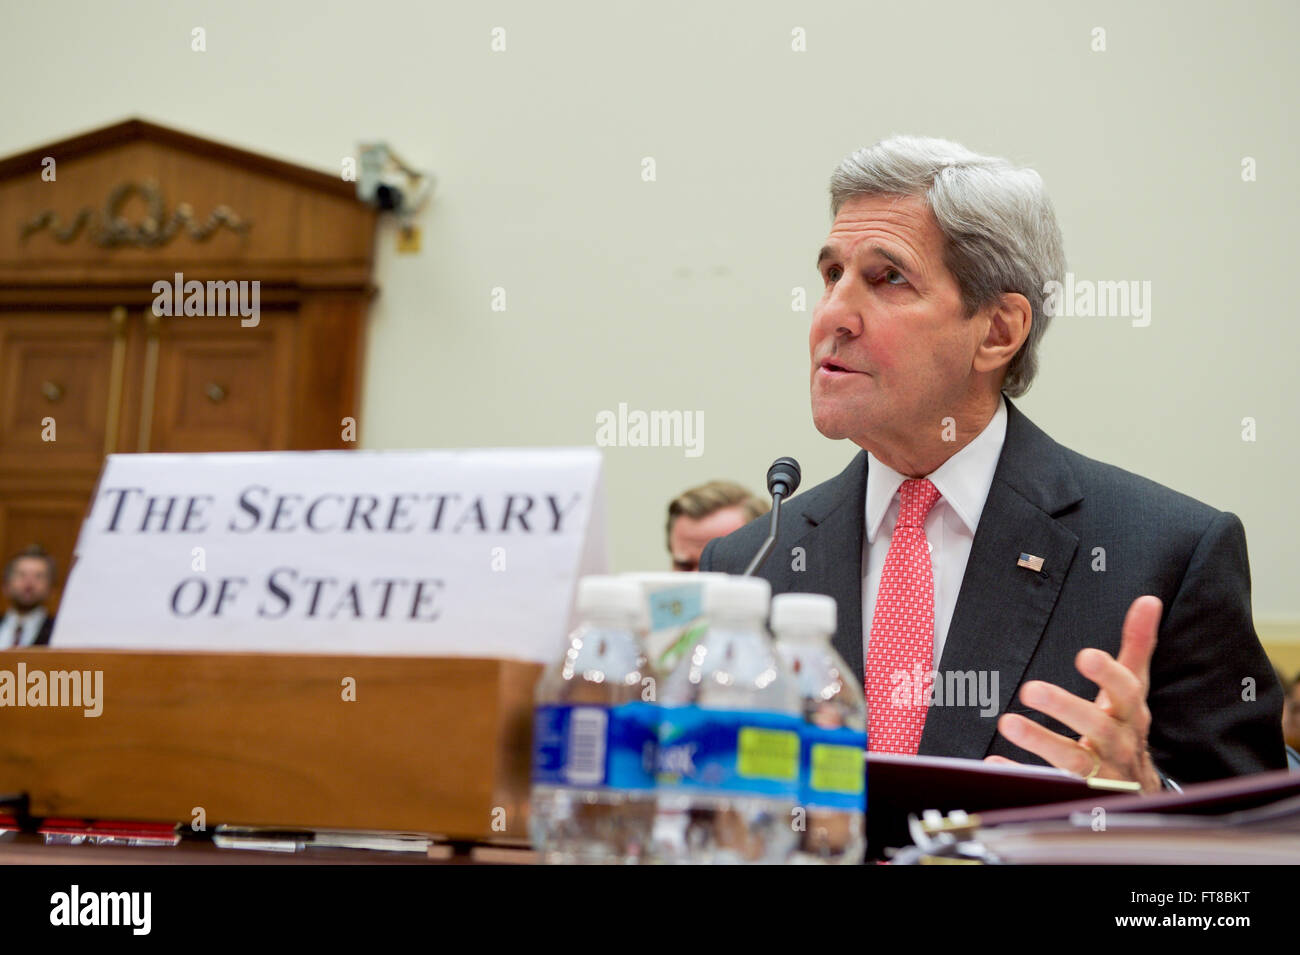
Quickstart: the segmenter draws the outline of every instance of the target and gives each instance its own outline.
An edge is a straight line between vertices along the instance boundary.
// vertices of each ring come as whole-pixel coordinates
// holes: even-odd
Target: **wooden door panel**
[[[0,467],[21,469],[66,468],[97,469],[105,449],[105,434],[120,406],[121,368],[125,346],[117,337],[123,332],[120,323],[114,324],[107,310],[87,314],[23,313],[0,315]]]
[[[263,313],[257,327],[243,327],[236,318],[195,317],[162,319],[157,336],[155,399],[145,405],[152,409],[151,420],[142,423],[143,441],[139,450],[189,452],[273,450],[286,447],[291,429],[293,315]]]

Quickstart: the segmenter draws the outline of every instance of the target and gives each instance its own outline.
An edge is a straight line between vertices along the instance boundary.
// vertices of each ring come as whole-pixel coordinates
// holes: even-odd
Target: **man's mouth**
[[[818,373],[828,377],[836,377],[853,374],[865,374],[865,373],[849,367],[839,362],[832,358],[827,358],[822,360],[818,368]]]

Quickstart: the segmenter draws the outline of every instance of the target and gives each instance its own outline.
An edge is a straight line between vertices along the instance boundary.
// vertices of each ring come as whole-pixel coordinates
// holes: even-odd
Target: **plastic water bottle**
[[[793,821],[798,792],[800,707],[798,693],[765,628],[771,587],[759,578],[721,577],[704,581],[706,632],[660,685],[659,786],[658,811],[655,821],[653,859],[671,863],[781,863],[788,862],[796,841]]]
[[[579,581],[577,607],[580,623],[569,638],[563,657],[543,673],[535,693],[530,834],[535,849],[550,863],[635,863],[641,860],[649,840],[655,812],[654,756],[658,723],[656,706],[641,699],[648,661],[635,631],[643,616],[643,594],[638,584],[613,577],[591,576]]]
[[[643,643],[653,671],[660,675],[670,673],[684,655],[692,648],[704,629],[703,606],[703,590],[705,582],[712,577],[724,577],[728,575],[705,572],[647,572],[621,575],[638,583],[643,588],[647,618],[644,625]]]
[[[777,651],[790,669],[802,698],[804,722],[801,755],[800,803],[805,816],[799,820],[799,843],[792,861],[803,863],[860,864],[865,852],[866,779],[865,764],[867,713],[862,689],[852,671],[830,644],[836,628],[836,605],[832,597],[813,594],[781,594],[772,601],[771,624],[777,640]]]

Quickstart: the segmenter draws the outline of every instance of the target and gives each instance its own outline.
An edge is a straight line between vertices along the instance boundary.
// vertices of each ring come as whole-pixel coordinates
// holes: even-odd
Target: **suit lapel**
[[[977,529],[939,667],[940,678],[951,671],[976,672],[977,685],[992,686],[977,679],[982,670],[985,681],[997,678],[997,713],[981,717],[979,705],[938,705],[930,707],[918,754],[983,758],[993,742],[997,716],[1005,711],[1043,634],[1078,545],[1078,537],[1053,517],[1082,498],[1082,493],[1058,446],[1007,401],[1007,429],[1002,452]],[[1021,552],[1044,558],[1041,573],[1017,565]]]
[[[792,547],[802,548],[806,567],[803,571],[791,570],[787,561],[785,590],[826,594],[836,599],[838,619],[833,645],[862,682],[864,667],[862,641],[861,584],[867,456],[865,451],[860,451],[847,468],[832,481],[833,487],[821,502],[804,510],[803,517],[808,526],[806,531],[793,539]]]

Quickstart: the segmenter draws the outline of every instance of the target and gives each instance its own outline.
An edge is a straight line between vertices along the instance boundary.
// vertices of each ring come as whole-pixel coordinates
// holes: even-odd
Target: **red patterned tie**
[[[865,685],[869,714],[869,747],[870,751],[916,755],[928,711],[929,681],[924,679],[933,669],[934,637],[934,587],[931,560],[924,528],[925,517],[942,495],[928,479],[904,480],[899,491],[901,504],[881,576],[870,633],[865,672]],[[923,686],[915,687],[918,673],[923,677]]]

